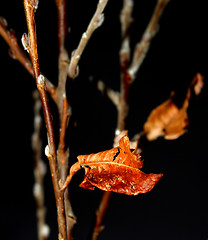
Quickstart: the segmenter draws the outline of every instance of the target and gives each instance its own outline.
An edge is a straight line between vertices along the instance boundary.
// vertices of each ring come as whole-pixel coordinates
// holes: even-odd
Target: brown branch
[[[33,67],[35,77],[38,90],[42,104],[45,120],[46,127],[48,136],[48,144],[46,154],[49,160],[49,162],[51,173],[57,208],[58,222],[59,234],[59,238],[66,239],[66,223],[65,219],[64,198],[64,194],[60,191],[59,180],[59,175],[57,165],[56,149],[55,142],[54,131],[53,127],[52,118],[46,93],[45,84],[45,80],[44,76],[40,74],[39,62],[38,55],[36,35],[36,27],[35,22],[34,13],[37,8],[37,0],[30,1],[32,0],[23,0],[29,35],[27,44],[29,53]]]
[[[56,93],[57,103],[58,108],[60,117],[60,121],[61,121],[63,105],[62,106],[64,97],[65,99],[66,93],[66,84],[68,67],[69,63],[69,59],[68,54],[65,48],[66,27],[66,0],[56,0],[56,2],[58,13],[58,30],[59,50],[59,74],[58,85]]]
[[[76,50],[73,52],[70,64],[68,73],[69,77],[73,79],[77,76],[78,70],[78,63],[85,48],[94,31],[99,27],[101,26],[104,20],[104,16],[103,12],[108,2],[108,0],[99,0],[99,2],[97,6],[97,8],[87,28],[86,32],[84,32],[82,36],[78,46]]]
[[[128,63],[130,54],[129,47],[129,40],[128,31],[132,20],[131,17],[133,6],[133,2],[130,0],[123,0],[123,6],[120,17],[121,23],[121,30],[122,40],[120,53],[121,73],[121,86],[120,93],[117,98],[117,104],[115,104],[117,108],[118,115],[117,120],[117,125],[115,133],[114,143],[116,138],[121,132],[125,130],[126,124],[126,118],[128,114],[129,103],[128,98],[131,81],[131,79],[127,71]],[[99,235],[103,228],[103,220],[108,208],[109,204],[112,194],[112,192],[104,192],[96,215],[95,225],[93,231],[92,236],[92,240],[97,240]],[[113,100],[115,97],[110,96]]]
[[[7,24],[6,20],[2,17],[0,17],[0,34],[8,45],[10,47],[9,51],[9,55],[14,59],[18,60],[27,71],[34,77],[34,73],[32,65],[30,60],[28,59],[23,51],[19,45],[15,36],[15,34],[13,30],[12,29],[8,30],[7,28]],[[46,89],[53,99],[55,102],[55,93],[56,89],[54,85],[46,78],[45,79],[46,85]]]
[[[117,126],[115,134],[115,138],[123,132],[126,128],[126,119],[128,115],[129,109],[129,93],[130,87],[135,77],[136,72],[138,71],[141,64],[149,48],[151,39],[152,39],[156,32],[156,27],[158,23],[160,17],[166,5],[169,0],[158,0],[155,10],[148,26],[144,34],[140,43],[136,46],[132,62],[129,68],[130,51],[129,42],[129,30],[132,20],[133,0],[123,0],[123,6],[120,16],[121,26],[121,34],[122,40],[120,52],[121,76],[121,84],[118,104],[116,104],[117,108],[118,115],[117,120]],[[105,192],[101,201],[98,212],[97,211],[95,226],[93,230],[92,239],[95,240],[98,238],[100,232],[103,228],[102,223],[109,204],[110,199],[112,194],[111,192]],[[110,99],[115,98],[111,96]]]
[[[59,52],[60,52],[64,51],[65,45],[66,31],[67,27],[66,22],[66,0],[55,0],[56,2],[57,7],[58,11],[58,32],[59,48]]]
[[[158,0],[152,16],[148,25],[145,31],[144,32],[140,42],[138,43],[137,44],[134,51],[133,58],[132,62],[128,70],[129,73],[132,79],[132,81],[134,81],[136,73],[137,73],[149,49],[151,42],[153,38],[157,32],[158,28],[158,23],[161,16],[165,8],[165,7],[170,0]]]
[[[68,105],[66,97],[63,100],[63,108],[62,112],[63,116],[62,117],[60,133],[59,138],[59,146],[57,152],[57,156],[59,171],[62,182],[64,182],[66,179],[68,173],[69,155],[69,148],[66,149],[65,142],[65,137],[66,131],[68,124],[69,118],[70,116],[68,112]],[[73,230],[74,226],[76,223],[76,218],[73,211],[70,201],[69,189],[67,189],[64,193],[65,213],[66,217],[67,239],[73,239]]]
[[[33,190],[34,197],[36,201],[37,208],[36,212],[37,212],[36,216],[37,214],[38,239],[41,240],[45,240],[49,237],[50,230],[49,226],[45,223],[45,218],[46,210],[44,204],[44,176],[46,171],[46,167],[43,161],[42,160],[42,146],[41,133],[41,129],[42,121],[40,113],[41,109],[41,102],[39,98],[38,93],[36,90],[33,95],[34,101],[34,132],[32,136],[32,146],[34,153],[34,159],[35,163],[34,170],[34,174],[35,182]]]
[[[58,29],[59,51],[59,73],[58,86],[56,92],[57,105],[59,113],[60,124],[59,147],[58,145],[57,156],[58,166],[59,170],[60,178],[63,182],[66,180],[67,175],[69,166],[68,167],[69,161],[69,147],[65,147],[65,136],[71,114],[71,107],[68,103],[66,95],[66,84],[68,71],[69,61],[69,57],[65,47],[66,29],[67,29],[66,18],[66,0],[56,0],[56,2],[58,13]],[[66,221],[67,239],[73,239],[73,229],[76,222],[76,218],[73,212],[72,207],[70,201],[69,188],[64,193],[64,200]]]
[[[33,70],[32,65],[30,61],[26,56],[21,48],[17,42],[14,31],[12,29],[8,30],[7,27],[7,23],[5,19],[1,17],[0,20],[0,34],[9,46],[10,48],[10,56],[14,59],[18,60],[26,69],[32,76],[33,74]]]

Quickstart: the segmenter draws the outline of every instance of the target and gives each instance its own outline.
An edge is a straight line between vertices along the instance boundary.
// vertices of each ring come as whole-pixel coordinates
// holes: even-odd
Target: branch
[[[123,8],[120,15],[121,27],[121,33],[122,39],[120,53],[121,76],[120,97],[120,103],[117,109],[118,113],[117,126],[117,134],[119,134],[126,129],[126,119],[128,115],[129,107],[129,93],[131,82],[131,78],[128,72],[128,67],[130,54],[129,39],[129,30],[132,20],[133,2],[132,0],[124,0],[123,3]]]
[[[122,39],[120,52],[121,74],[121,82],[120,91],[118,104],[116,104],[117,108],[118,115],[117,122],[117,127],[115,133],[115,140],[126,128],[126,119],[128,115],[129,109],[129,93],[130,87],[135,77],[136,72],[138,71],[141,64],[149,48],[151,39],[152,39],[156,32],[156,27],[158,23],[160,17],[166,5],[169,0],[159,0],[149,24],[144,34],[140,43],[136,46],[132,62],[129,68],[130,51],[129,36],[129,30],[132,20],[133,0],[123,0],[123,7],[120,15],[121,27],[121,35]],[[109,204],[112,193],[110,192],[105,192],[101,201],[98,212],[97,211],[95,226],[93,230],[92,239],[95,240],[98,238],[100,232],[103,228],[102,223]],[[112,95],[110,98],[112,99]]]
[[[115,137],[114,142],[116,142],[116,138],[121,132],[125,130],[126,126],[126,118],[128,114],[128,99],[130,84],[131,84],[130,77],[127,71],[127,67],[129,59],[130,54],[129,45],[129,38],[128,33],[130,25],[132,20],[131,16],[133,8],[133,2],[130,0],[123,0],[123,7],[121,11],[120,19],[121,23],[121,30],[122,40],[120,53],[121,73],[120,94],[112,94],[110,99],[114,99],[116,95],[116,105],[118,114],[117,121],[117,125],[115,133]],[[92,240],[97,240],[99,235],[103,228],[103,220],[108,208],[109,204],[112,194],[112,192],[104,192],[96,215],[95,225],[92,234]]]
[[[57,165],[56,150],[54,132],[52,121],[52,118],[46,93],[45,84],[45,80],[44,76],[40,74],[39,62],[38,55],[37,47],[36,32],[36,26],[35,22],[34,13],[37,8],[38,0],[23,0],[29,35],[27,38],[26,35],[23,42],[29,53],[33,67],[35,77],[38,90],[42,104],[45,120],[47,130],[48,138],[48,145],[46,149],[46,154],[49,160],[49,162],[54,190],[56,202],[58,219],[59,234],[59,238],[66,239],[66,224],[64,212],[64,204],[63,199],[64,197],[63,192],[60,191],[59,180],[59,175]]]
[[[109,205],[110,200],[112,195],[112,192],[104,192],[98,209],[96,213],[96,219],[94,229],[93,228],[92,240],[97,240],[101,231],[103,230],[104,226],[101,224],[103,224],[103,220],[104,218]]]
[[[58,108],[60,117],[60,121],[61,121],[63,105],[63,99],[65,95],[66,97],[66,84],[68,68],[69,63],[69,59],[68,54],[65,48],[66,27],[66,0],[56,0],[56,2],[58,13],[58,30],[59,50],[59,74],[58,85],[56,93],[57,103]]]
[[[15,36],[15,34],[13,30],[12,29],[8,30],[7,28],[7,24],[6,20],[2,17],[0,17],[0,34],[3,38],[10,48],[9,51],[9,55],[14,59],[18,60],[27,71],[34,77],[34,73],[32,65],[30,60],[28,59],[23,51],[19,45]],[[55,93],[56,89],[55,87],[49,80],[45,78],[46,85],[46,89],[49,93],[55,102]]]
[[[78,63],[85,48],[94,31],[99,27],[101,26],[104,20],[104,14],[102,13],[104,10],[108,2],[108,0],[99,0],[99,2],[97,6],[97,8],[87,28],[86,32],[84,32],[77,48],[73,53],[69,67],[69,72],[68,70],[69,77],[73,79],[77,76],[78,72]]]
[[[40,113],[41,107],[41,103],[37,91],[35,91],[33,95],[34,101],[34,132],[32,136],[32,146],[34,153],[34,159],[35,163],[34,174],[35,182],[33,192],[37,207],[37,211],[38,233],[38,239],[41,240],[45,240],[49,237],[50,230],[49,226],[45,223],[45,216],[46,210],[44,204],[44,176],[46,172],[46,167],[44,163],[41,158],[42,158],[42,146],[41,133],[41,129],[42,121]]]
[[[148,25],[142,37],[140,42],[138,43],[137,44],[134,51],[133,58],[132,62],[128,70],[129,73],[132,79],[132,81],[134,81],[136,73],[137,73],[149,49],[151,42],[153,38],[157,32],[158,28],[158,23],[161,16],[169,0],[158,0],[152,16]]]
[[[57,157],[60,179],[64,182],[66,178],[68,171],[69,165],[68,167],[69,161],[69,147],[66,148],[65,139],[66,132],[70,118],[71,114],[71,107],[68,103],[66,95],[66,84],[68,72],[69,62],[69,57],[65,47],[66,29],[67,29],[66,18],[66,0],[56,0],[56,4],[58,12],[58,29],[59,51],[59,71],[58,86],[56,92],[57,105],[59,113],[60,127],[59,144],[57,152]],[[67,235],[67,239],[73,239],[73,229],[76,222],[76,218],[73,211],[70,201],[69,190],[68,188],[64,193],[64,200],[66,220]]]

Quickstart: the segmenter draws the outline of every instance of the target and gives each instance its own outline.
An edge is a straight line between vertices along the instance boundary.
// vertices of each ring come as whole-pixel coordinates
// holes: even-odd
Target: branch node
[[[64,185],[64,183],[62,179],[59,180],[59,186],[61,190]]]

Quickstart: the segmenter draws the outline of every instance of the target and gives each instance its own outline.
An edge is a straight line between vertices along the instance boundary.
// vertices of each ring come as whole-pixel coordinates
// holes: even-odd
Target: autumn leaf
[[[84,179],[80,185],[80,187],[87,189],[94,189],[95,186],[105,191],[113,191],[119,193],[123,193],[129,195],[136,195],[141,193],[145,193],[151,190],[159,180],[162,176],[162,174],[146,174],[139,170],[144,165],[140,158],[140,155],[132,152],[129,147],[129,139],[127,136],[123,136],[119,142],[119,146],[106,151],[88,155],[82,155],[78,156],[78,162],[73,165],[69,175],[62,189],[65,189],[71,180],[74,173],[81,168],[85,168],[85,174]]]
[[[166,139],[176,139],[185,133],[187,130],[185,129],[188,124],[188,118],[187,111],[191,94],[191,88],[193,88],[195,94],[197,95],[200,93],[203,86],[203,78],[198,72],[193,79],[187,91],[186,97],[180,109],[173,101],[174,92],[172,92],[170,98],[154,109],[153,109],[143,127],[146,138],[150,141],[154,140],[162,136]]]

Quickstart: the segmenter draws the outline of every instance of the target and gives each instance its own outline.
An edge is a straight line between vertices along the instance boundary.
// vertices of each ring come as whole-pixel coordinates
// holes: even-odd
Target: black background
[[[150,143],[145,143],[142,157],[144,161],[143,172],[164,173],[163,177],[151,192],[137,196],[113,195],[105,221],[105,227],[99,239],[133,239],[204,240],[208,238],[207,177],[207,147],[208,121],[207,112],[208,94],[207,83],[208,67],[207,60],[208,48],[207,21],[208,23],[206,0],[190,1],[171,0],[167,7],[160,22],[160,29],[154,40],[134,83],[131,89],[130,110],[127,126],[130,137],[141,130],[146,119],[151,110],[169,97],[171,90],[175,91],[180,104],[194,75],[199,71],[205,78],[205,85],[199,97],[192,96],[188,111],[190,124],[187,133],[178,139],[170,141],[159,139]],[[35,81],[18,62],[11,59],[8,54],[8,48],[4,40],[0,38],[1,93],[0,97],[1,107],[1,202],[0,206],[1,232],[7,236],[3,239],[37,239],[36,226],[35,204],[32,193],[33,181],[33,157],[31,147],[31,135],[33,131],[33,107],[32,92],[35,87]],[[109,1],[105,11],[105,22],[93,35],[80,61],[80,75],[75,81],[67,83],[68,97],[73,109],[73,116],[70,123],[69,137],[71,152],[71,163],[75,162],[77,155],[101,151],[111,148],[116,124],[116,110],[109,100],[100,94],[96,89],[95,84],[90,82],[89,78],[96,80],[103,80],[107,86],[119,91],[120,72],[119,67],[120,32],[119,14],[123,1]],[[38,45],[41,71],[56,85],[58,76],[57,59],[58,53],[56,7],[54,1],[45,0],[40,2],[36,15]],[[77,186],[83,178],[83,171],[75,175],[71,185],[72,204],[78,221],[75,230],[75,239],[87,239],[98,204],[103,192],[99,190],[92,191],[82,189]],[[69,52],[75,49],[82,34],[85,31],[98,2],[94,0],[88,1],[68,1],[68,24],[71,28],[71,32],[67,37],[66,45]],[[27,31],[22,1],[5,1],[0,4],[0,16],[4,16],[7,20],[10,28],[14,29],[19,42],[23,33]],[[133,19],[131,44],[132,48],[139,40],[149,20],[156,1],[135,1],[135,9],[133,13]],[[51,229],[50,239],[57,239],[56,211],[49,170],[45,180],[47,215],[47,221]],[[58,134],[56,110],[51,102],[55,126]],[[44,132],[44,147],[46,144],[46,137]],[[48,164],[45,155],[43,160]]]

